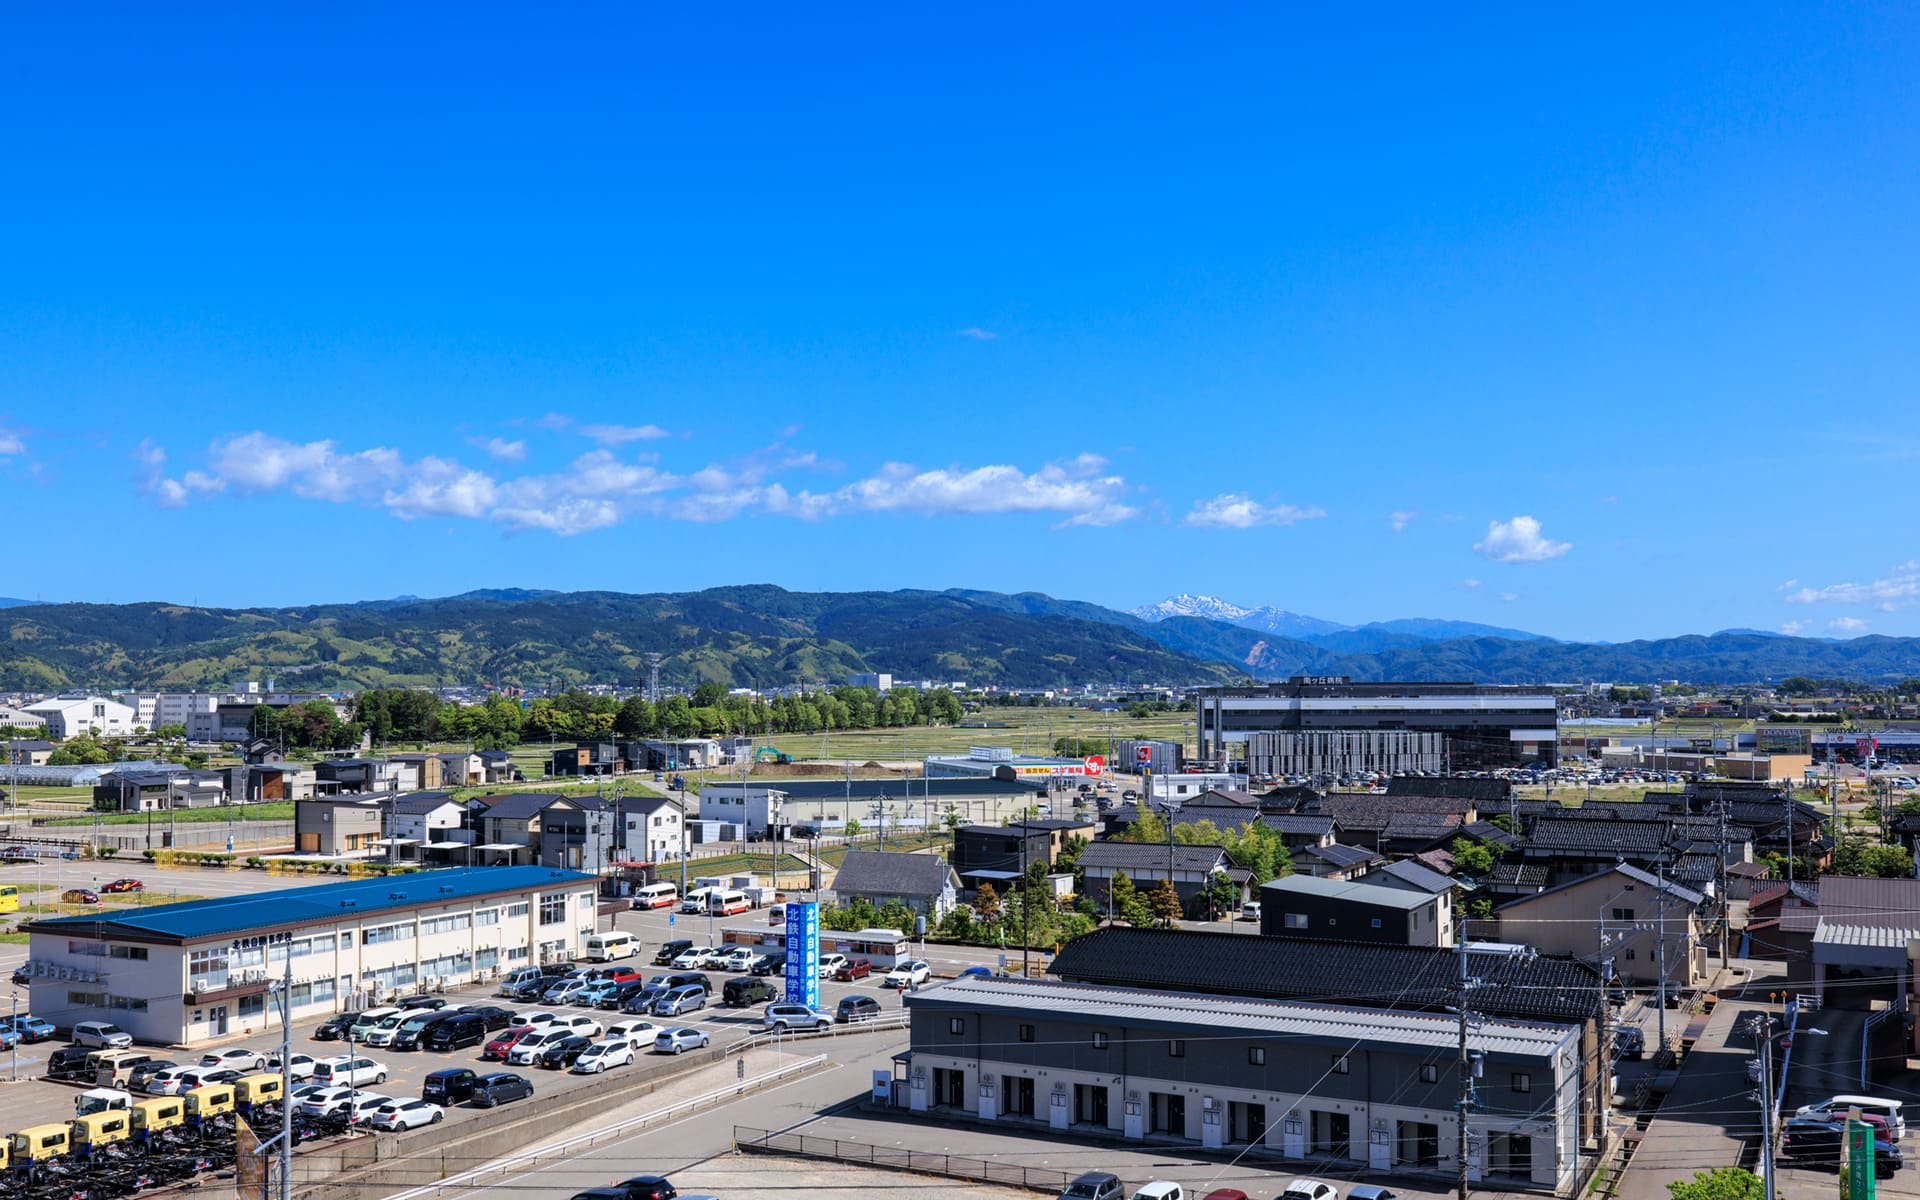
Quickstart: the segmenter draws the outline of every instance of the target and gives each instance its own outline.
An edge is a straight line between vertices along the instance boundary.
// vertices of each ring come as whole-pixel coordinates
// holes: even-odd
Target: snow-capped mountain
[[[1175,617],[1199,617],[1237,624],[1254,611],[1210,596],[1181,593],[1154,604],[1130,610],[1132,615],[1151,622],[1156,622]]]

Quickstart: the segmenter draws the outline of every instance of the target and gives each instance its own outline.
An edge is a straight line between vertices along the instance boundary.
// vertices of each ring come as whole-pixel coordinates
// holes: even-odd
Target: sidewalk
[[[1693,1018],[1685,1033],[1694,1044],[1673,1077],[1670,1090],[1654,1113],[1619,1183],[1618,1200],[1669,1200],[1668,1182],[1689,1177],[1693,1172],[1740,1164],[1748,1139],[1759,1135],[1759,1109],[1746,1073],[1754,1039],[1740,1027],[1767,1005],[1729,996],[1704,1018]]]

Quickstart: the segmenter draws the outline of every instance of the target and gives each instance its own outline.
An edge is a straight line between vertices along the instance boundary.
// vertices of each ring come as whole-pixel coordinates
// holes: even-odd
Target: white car
[[[204,1054],[199,1062],[202,1067],[219,1069],[223,1068],[254,1072],[264,1071],[267,1061],[265,1055],[259,1051],[241,1048],[232,1048]]]
[[[316,1083],[333,1087],[384,1083],[390,1073],[385,1065],[370,1058],[341,1055],[319,1060],[315,1065],[313,1079]]]
[[[689,1049],[706,1047],[709,1043],[709,1034],[697,1029],[684,1027],[660,1031],[654,1042],[654,1052],[677,1055]]]
[[[1290,1181],[1278,1200],[1338,1200],[1338,1191],[1334,1186],[1326,1182],[1309,1178],[1297,1178]]]
[[[182,1095],[200,1085],[203,1076],[221,1068],[197,1067],[186,1067],[164,1070],[153,1075],[145,1084],[145,1091],[151,1096],[175,1096]]]
[[[552,1028],[563,1031],[573,1036],[581,1036],[597,1039],[603,1034],[602,1026],[590,1016],[583,1014],[575,1014],[562,1017],[553,1023]]]
[[[558,1014],[545,1010],[535,1009],[512,1014],[508,1023],[508,1027],[529,1026],[539,1026],[552,1023],[558,1019]]]
[[[884,982],[890,987],[906,987],[927,982],[931,976],[930,965],[924,961],[914,960],[898,964],[886,974]]]
[[[406,1130],[441,1122],[444,1118],[444,1110],[438,1105],[424,1100],[412,1099],[394,1099],[378,1107],[367,1117],[366,1122],[371,1128],[394,1131]]]
[[[393,1102],[394,1098],[382,1094],[362,1091],[348,1087],[331,1087],[309,1096],[300,1103],[301,1111],[311,1116],[321,1116],[336,1113],[346,1113],[356,1120],[368,1115],[381,1105]]]
[[[632,1064],[635,1056],[633,1045],[623,1037],[594,1043],[582,1050],[571,1069],[571,1073],[584,1074],[602,1073],[612,1067]]]
[[[344,1112],[348,1115],[350,1122],[357,1124],[364,1123],[381,1107],[395,1102],[396,1098],[378,1093],[354,1091],[344,1105],[337,1106],[335,1111]]]
[[[820,978],[832,978],[838,970],[848,962],[847,956],[839,953],[831,953],[820,957],[818,964],[818,973]]]
[[[701,967],[708,956],[716,953],[716,948],[709,946],[697,946],[688,949],[673,959],[670,965],[676,969],[689,970]]]
[[[296,1081],[312,1078],[316,1060],[309,1055],[301,1054],[292,1054],[288,1060],[286,1072],[290,1079]],[[281,1067],[281,1062],[277,1054],[267,1059],[267,1069],[278,1071]]]
[[[572,1031],[556,1026],[547,1026],[520,1039],[509,1050],[505,1061],[510,1065],[536,1065],[547,1049],[571,1036],[576,1036]]]
[[[646,1045],[651,1045],[660,1028],[651,1022],[642,1020],[631,1020],[617,1023],[607,1029],[605,1034],[609,1038],[623,1038],[637,1051]]]

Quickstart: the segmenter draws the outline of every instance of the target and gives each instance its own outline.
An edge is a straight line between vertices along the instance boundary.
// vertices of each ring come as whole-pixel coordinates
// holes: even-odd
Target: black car
[[[675,958],[693,948],[694,943],[690,940],[684,939],[665,941],[656,954],[653,961],[654,965],[663,966],[670,965]]]
[[[628,1200],[674,1200],[678,1195],[677,1189],[663,1176],[642,1175],[623,1180],[612,1186]]]
[[[596,1007],[609,1010],[619,1010],[631,998],[647,987],[646,982],[639,980],[633,980],[622,984],[598,1001]]]
[[[854,1023],[876,1019],[881,1014],[881,1006],[873,996],[857,995],[843,998],[838,1004],[835,1017],[838,1023]]]
[[[331,1018],[316,1028],[310,1036],[315,1040],[324,1041],[344,1039],[347,1029],[351,1027],[358,1018],[359,1013],[347,1012]]]
[[[420,1045],[427,1050],[441,1052],[482,1045],[488,1038],[488,1030],[479,1014],[464,1012],[442,1013],[423,1030],[420,1036]]]
[[[674,988],[691,985],[698,985],[711,997],[715,992],[715,988],[708,974],[697,971],[684,971],[668,975],[658,981],[666,988],[670,990]]]
[[[533,1097],[534,1091],[532,1083],[522,1076],[507,1071],[480,1076],[475,1082],[469,1102],[479,1107],[490,1107],[515,1100]]]
[[[651,1012],[653,1004],[670,989],[663,986],[649,984],[644,985],[621,1003],[620,1012],[630,1015],[646,1015]]]
[[[512,1012],[502,1007],[489,1005],[482,1006],[469,1006],[461,1010],[471,1015],[479,1017],[486,1031],[490,1033],[506,1028],[511,1024]]]
[[[1846,1157],[1846,1122],[1830,1121],[1815,1117],[1797,1117],[1785,1122],[1781,1139],[1781,1152],[1789,1158],[1837,1165]],[[1874,1144],[1876,1177],[1882,1177],[1900,1169],[1903,1157],[1899,1147],[1876,1137]]]
[[[394,1034],[389,1047],[394,1050],[411,1050],[423,1047],[435,1029],[460,1014],[444,1011],[438,1011],[409,1019],[401,1024]]]
[[[750,974],[754,976],[769,976],[783,971],[785,962],[785,953],[769,953],[761,956],[754,961],[750,968]]]
[[[447,1001],[443,999],[430,996],[423,993],[400,998],[392,1001],[392,1005],[404,1011],[426,1009],[440,1010],[446,1007]]]
[[[592,1039],[582,1036],[566,1037],[545,1048],[540,1057],[540,1066],[551,1069],[562,1069],[572,1066],[586,1048],[592,1044]]]
[[[48,1058],[46,1073],[47,1078],[56,1080],[88,1078],[86,1060],[88,1055],[94,1052],[92,1048],[80,1046],[70,1046],[53,1051]]]
[[[473,1070],[465,1068],[453,1068],[430,1073],[423,1082],[421,1099],[444,1106],[448,1106],[464,1102],[472,1097],[479,1077]]]

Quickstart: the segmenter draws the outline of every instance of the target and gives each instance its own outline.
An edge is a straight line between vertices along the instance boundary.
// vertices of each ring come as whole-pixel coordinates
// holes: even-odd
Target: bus
[[[0,913],[8,913],[17,912],[19,907],[18,889],[17,885],[0,885]]]

